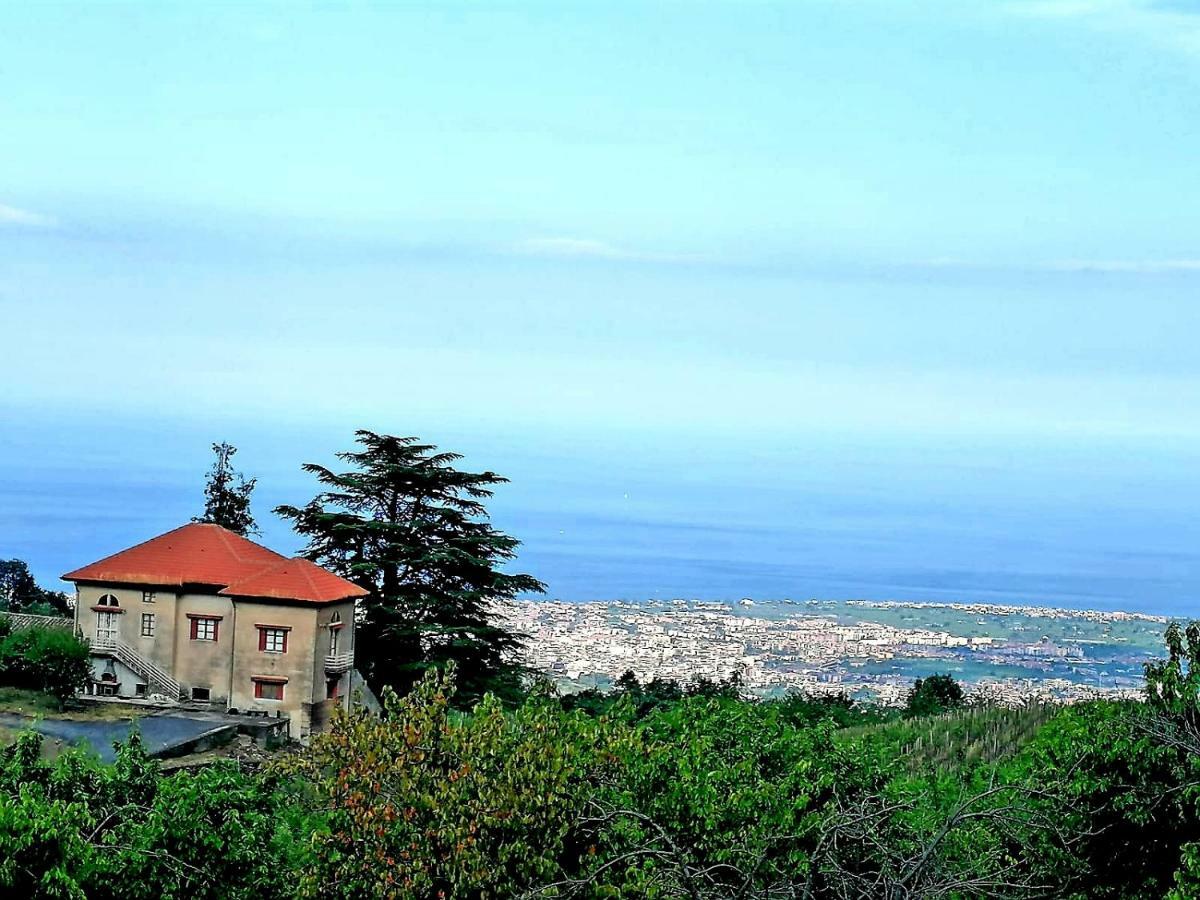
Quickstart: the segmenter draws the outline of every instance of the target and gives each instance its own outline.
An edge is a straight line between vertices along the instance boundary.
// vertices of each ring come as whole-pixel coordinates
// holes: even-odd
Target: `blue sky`
[[[579,516],[625,501],[627,481],[664,486],[638,515],[670,521],[731,516],[715,487],[765,481],[802,492],[804,462],[830,497],[856,496],[867,470],[879,503],[896,500],[897,484],[929,485],[931,457],[957,472],[1002,473],[998,481],[952,478],[963,496],[1077,502],[1080,496],[1132,524],[1102,545],[1156,548],[1185,518],[1173,504],[1196,493],[1185,473],[1200,458],[1200,166],[1200,3],[1123,0],[1047,0],[1041,2],[543,3],[387,5],[11,4],[0,6],[0,322],[6,358],[0,380],[0,484],[24,484],[31,449],[62,440],[77,471],[67,504],[103,495],[113,446],[134,467],[194,471],[210,438],[239,442],[245,467],[270,475],[337,448],[356,425],[419,435],[466,449],[472,462],[519,475],[500,506],[537,562],[556,552],[553,496]],[[27,536],[28,495],[9,494],[0,537],[49,573],[78,561]],[[129,534],[169,525],[183,501],[140,505]],[[737,466],[740,441],[760,449],[759,471]],[[97,422],[117,430],[96,447]],[[597,465],[612,476],[593,494]]]

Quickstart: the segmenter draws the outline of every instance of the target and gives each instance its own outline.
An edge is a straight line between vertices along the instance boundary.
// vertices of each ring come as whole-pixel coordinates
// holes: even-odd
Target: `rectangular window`
[[[191,699],[194,701],[201,701],[206,702],[210,700],[210,688],[193,687],[191,690]]]
[[[152,603],[156,602],[156,592],[147,590],[142,591],[142,599],[144,603]]]
[[[155,615],[151,613],[143,613],[141,616],[141,635],[145,637],[154,637],[155,633]]]
[[[218,632],[219,618],[213,617],[202,617],[199,616],[191,618],[191,640],[198,641],[208,641],[215,642],[218,638]]]
[[[284,683],[272,681],[254,680],[254,695],[256,699],[282,701],[284,698]]]
[[[280,653],[286,653],[289,628],[259,625],[259,650],[263,652]]]

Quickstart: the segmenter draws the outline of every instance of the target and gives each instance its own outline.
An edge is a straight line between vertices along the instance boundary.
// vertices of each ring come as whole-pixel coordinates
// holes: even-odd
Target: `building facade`
[[[62,576],[76,585],[75,626],[91,644],[93,677],[90,692],[121,698],[142,698],[201,704],[241,713],[288,716],[290,736],[301,739],[323,726],[335,705],[349,703],[354,673],[354,603],[367,592],[305,559],[290,559],[216,525],[194,522]]]

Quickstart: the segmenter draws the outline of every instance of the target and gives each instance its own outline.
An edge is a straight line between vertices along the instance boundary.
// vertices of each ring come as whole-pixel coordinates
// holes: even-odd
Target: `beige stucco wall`
[[[186,695],[190,696],[191,688],[209,688],[211,702],[215,704],[227,703],[230,693],[231,636],[235,604],[230,598],[204,593],[186,593],[179,596],[175,613],[173,677],[180,683]],[[216,642],[191,640],[191,620],[188,615],[220,616]]]
[[[168,589],[154,589],[155,601],[151,603],[143,602],[143,588],[88,585],[79,585],[75,615],[82,634],[89,640],[96,638],[98,613],[92,609],[103,595],[110,594],[117,598],[120,612],[116,613],[117,637],[144,657],[169,672],[174,669],[175,655],[174,635],[178,600],[177,595]],[[155,615],[155,633],[153,637],[144,637],[140,634],[143,613]]]
[[[233,654],[233,681],[229,705],[240,710],[253,710],[270,712],[283,711],[293,716],[293,732],[299,732],[298,720],[304,703],[312,702],[314,690],[325,690],[322,682],[318,687],[314,681],[314,655],[318,608],[311,606],[273,604],[238,600],[235,611]],[[289,629],[286,653],[259,650],[259,625],[277,626]],[[254,676],[287,678],[282,701],[254,698]]]
[[[212,593],[177,593],[157,588],[155,603],[144,603],[142,587],[79,585],[75,620],[86,638],[96,637],[97,614],[92,608],[103,594],[116,595],[121,612],[116,614],[117,637],[145,658],[157,664],[179,682],[186,698],[194,687],[208,688],[212,705],[289,715],[291,736],[298,738],[308,736],[314,704],[327,707],[325,661],[330,649],[330,624],[336,612],[343,624],[338,641],[338,654],[354,653],[354,602],[350,601],[326,606],[237,600]],[[259,624],[289,628],[287,653],[259,651]],[[189,614],[220,617],[217,642],[192,640]],[[254,698],[254,675],[287,679],[282,702]],[[150,612],[157,617],[154,637],[141,636],[141,614]],[[342,696],[348,693],[349,673],[341,675]],[[122,679],[123,694],[132,695],[132,683],[127,687]],[[328,717],[318,714],[318,722]]]

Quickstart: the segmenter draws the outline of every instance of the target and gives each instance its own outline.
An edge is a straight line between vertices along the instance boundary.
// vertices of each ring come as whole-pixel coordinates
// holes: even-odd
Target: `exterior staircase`
[[[148,694],[157,694],[175,701],[181,700],[182,692],[181,685],[160,667],[143,657],[125,643],[117,639],[94,639],[90,643],[92,652],[109,655],[146,680]]]

